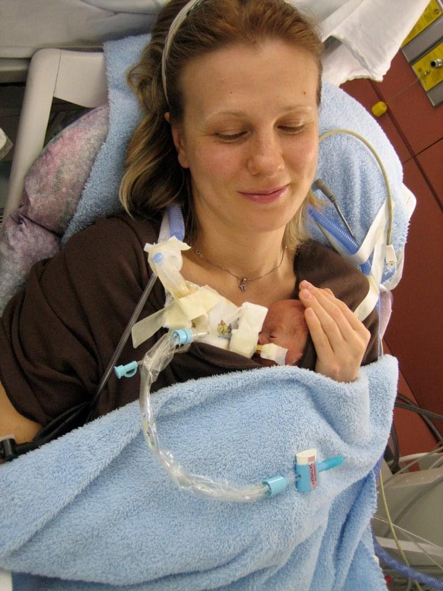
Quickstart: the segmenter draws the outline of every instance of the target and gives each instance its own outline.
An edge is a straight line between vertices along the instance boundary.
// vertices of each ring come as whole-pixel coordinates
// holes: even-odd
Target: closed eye
[[[234,134],[225,134],[215,133],[214,136],[223,141],[232,142],[241,138],[245,136],[248,133],[245,131]],[[302,131],[306,126],[303,125],[299,126],[282,126],[278,127],[285,132],[291,134],[296,134]]]
[[[239,132],[241,133],[233,134],[222,134],[216,133],[215,136],[219,139],[223,140],[224,141],[233,141],[245,135],[246,132]]]
[[[297,133],[303,130],[304,129],[304,125],[299,126],[295,127],[289,126],[280,126],[280,129],[290,133]]]

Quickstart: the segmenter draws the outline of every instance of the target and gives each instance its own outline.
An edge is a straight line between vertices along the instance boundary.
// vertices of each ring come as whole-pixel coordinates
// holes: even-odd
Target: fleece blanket
[[[104,49],[106,58],[109,93],[109,133],[98,154],[76,211],[62,240],[63,244],[76,232],[90,224],[98,217],[112,215],[122,210],[118,197],[118,190],[123,170],[123,163],[128,143],[141,117],[138,101],[125,82],[125,75],[129,67],[137,61],[150,36],[145,35],[106,43]],[[363,241],[375,217],[385,201],[387,194],[386,186],[376,159],[366,146],[353,136],[341,134],[326,139],[320,144],[319,161],[316,176],[322,178],[332,190],[350,224],[359,244]],[[401,163],[386,135],[370,114],[355,100],[339,88],[323,80],[323,85],[319,124],[321,134],[332,129],[346,128],[360,134],[372,144],[385,166],[395,206],[393,229],[393,246],[400,260],[406,241],[409,221],[412,211],[407,204],[409,193],[403,184],[403,176]],[[309,233],[318,241],[328,245],[326,239],[314,223],[307,220]],[[325,213],[343,227],[342,223],[333,206],[323,198]],[[385,266],[384,282],[394,275],[396,268]]]
[[[293,473],[294,453],[316,447],[320,461],[342,454],[345,463],[319,475],[319,486],[309,493],[299,493],[293,485],[277,496],[248,505],[201,499],[179,489],[150,451],[141,432],[138,402],[128,405],[0,468],[0,567],[14,571],[15,590],[76,591],[144,591],[254,590],[297,591],[386,590],[384,579],[374,559],[369,523],[376,506],[374,467],[383,453],[389,433],[397,381],[397,360],[386,355],[377,362],[363,368],[354,384],[338,383],[314,372],[288,366],[265,368],[187,382],[158,391],[153,397],[160,443],[189,471],[242,485],[258,484],[265,478]]]

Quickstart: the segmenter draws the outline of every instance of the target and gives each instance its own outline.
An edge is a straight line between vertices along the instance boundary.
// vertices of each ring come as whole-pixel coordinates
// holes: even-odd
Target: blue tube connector
[[[138,364],[137,360],[132,362],[125,365],[115,366],[114,368],[114,372],[118,379],[125,377],[127,378],[132,377],[137,373],[138,368]]]
[[[191,343],[194,339],[194,335],[191,329],[178,329],[176,330],[172,330],[171,333],[172,338],[176,339],[177,341],[177,345],[181,346],[184,345]]]
[[[288,485],[288,481],[285,477],[278,475],[267,479],[266,479],[261,483],[268,486],[270,490],[266,494],[267,498],[271,498],[282,492],[286,489]]]

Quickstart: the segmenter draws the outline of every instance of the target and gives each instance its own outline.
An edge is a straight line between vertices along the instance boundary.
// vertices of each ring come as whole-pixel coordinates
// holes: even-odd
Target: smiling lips
[[[283,186],[266,190],[250,192],[244,192],[240,191],[238,193],[247,199],[256,203],[263,204],[271,203],[279,199],[286,191],[289,185],[285,185]]]

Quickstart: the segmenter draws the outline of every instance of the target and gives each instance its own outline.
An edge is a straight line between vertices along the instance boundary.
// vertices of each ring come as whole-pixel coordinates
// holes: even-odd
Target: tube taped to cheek
[[[260,355],[261,358],[273,361],[279,365],[285,365],[286,361],[286,357],[288,349],[280,346],[273,343],[270,343],[262,345]]]

